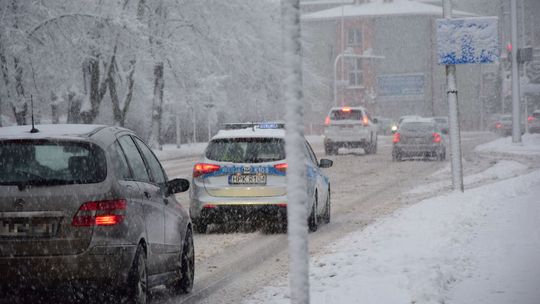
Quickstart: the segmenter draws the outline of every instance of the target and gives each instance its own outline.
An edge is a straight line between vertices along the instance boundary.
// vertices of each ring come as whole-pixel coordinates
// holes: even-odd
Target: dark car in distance
[[[189,182],[184,179],[168,179],[157,158],[144,142],[131,131],[124,128],[94,125],[40,125],[38,133],[30,133],[30,126],[5,127],[0,129],[0,287],[4,296],[16,290],[32,289],[38,291],[65,284],[85,290],[95,289],[113,294],[134,303],[146,303],[148,288],[164,284],[179,292],[189,292],[193,286],[194,272],[194,254],[191,222],[188,213],[177,201],[174,194],[188,190]]]
[[[431,118],[418,118],[405,120],[401,123],[398,130],[393,136],[393,142],[392,157],[393,161],[400,161],[405,158],[418,157],[434,157],[437,159],[442,161],[446,159],[445,132],[443,133],[439,128],[436,122]]]

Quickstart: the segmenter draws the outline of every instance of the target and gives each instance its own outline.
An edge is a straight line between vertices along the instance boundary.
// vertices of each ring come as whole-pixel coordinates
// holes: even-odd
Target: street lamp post
[[[345,52],[343,53],[338,55],[335,59],[333,68],[334,76],[334,104],[337,108],[338,104],[337,91],[337,83],[338,79],[337,74],[337,65],[340,59],[343,58],[351,58],[372,59],[382,59],[386,58],[384,56],[368,55],[357,54]]]

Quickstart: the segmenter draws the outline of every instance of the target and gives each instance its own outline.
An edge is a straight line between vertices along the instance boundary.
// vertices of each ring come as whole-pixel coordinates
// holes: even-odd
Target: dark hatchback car
[[[8,127],[0,128],[0,285],[3,296],[28,288],[35,290],[48,290],[48,287],[68,285],[75,288],[105,290],[135,303],[146,303],[148,287],[164,284],[179,292],[190,292],[194,277],[194,253],[191,222],[188,214],[175,198],[174,194],[188,190],[189,182],[184,179],[168,180],[158,160],[145,143],[132,132],[124,128],[92,125],[40,125],[38,133],[31,133],[29,126]]]
[[[400,161],[404,158],[413,157],[434,157],[442,161],[446,159],[446,150],[444,134],[433,119],[429,118],[420,118],[412,120],[406,120],[400,124],[399,128],[393,137],[393,142],[392,157],[393,161]]]

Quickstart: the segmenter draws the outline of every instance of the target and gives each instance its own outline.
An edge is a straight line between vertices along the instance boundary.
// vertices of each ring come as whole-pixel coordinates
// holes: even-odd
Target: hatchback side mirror
[[[189,181],[185,179],[179,178],[178,178],[170,180],[167,184],[167,187],[169,194],[174,194],[184,192],[188,190],[190,185]]]
[[[320,168],[328,168],[332,167],[333,163],[333,161],[328,159],[321,159],[319,165]]]

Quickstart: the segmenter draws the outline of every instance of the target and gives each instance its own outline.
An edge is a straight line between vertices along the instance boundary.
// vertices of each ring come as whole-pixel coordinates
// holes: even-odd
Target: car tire
[[[135,256],[132,267],[129,274],[128,281],[128,299],[127,303],[134,304],[144,304],[147,302],[148,286],[147,265],[146,260],[146,254],[144,249],[140,244],[136,251]]]
[[[181,267],[180,269],[181,273],[181,277],[178,283],[178,291],[181,293],[188,293],[192,291],[194,281],[195,269],[195,256],[194,249],[193,236],[192,231],[188,229],[186,233],[184,244],[181,257]]]
[[[331,199],[330,188],[328,188],[328,192],[326,201],[325,206],[325,212],[323,216],[323,222],[326,224],[330,223],[331,217]]]
[[[317,231],[319,223],[318,222],[317,205],[318,203],[317,194],[315,194],[315,200],[312,206],[312,209],[310,215],[308,219],[308,226],[309,232],[313,232]]]
[[[196,233],[200,234],[204,234],[207,232],[208,224],[204,222],[201,221],[203,220],[192,220],[193,228]]]

